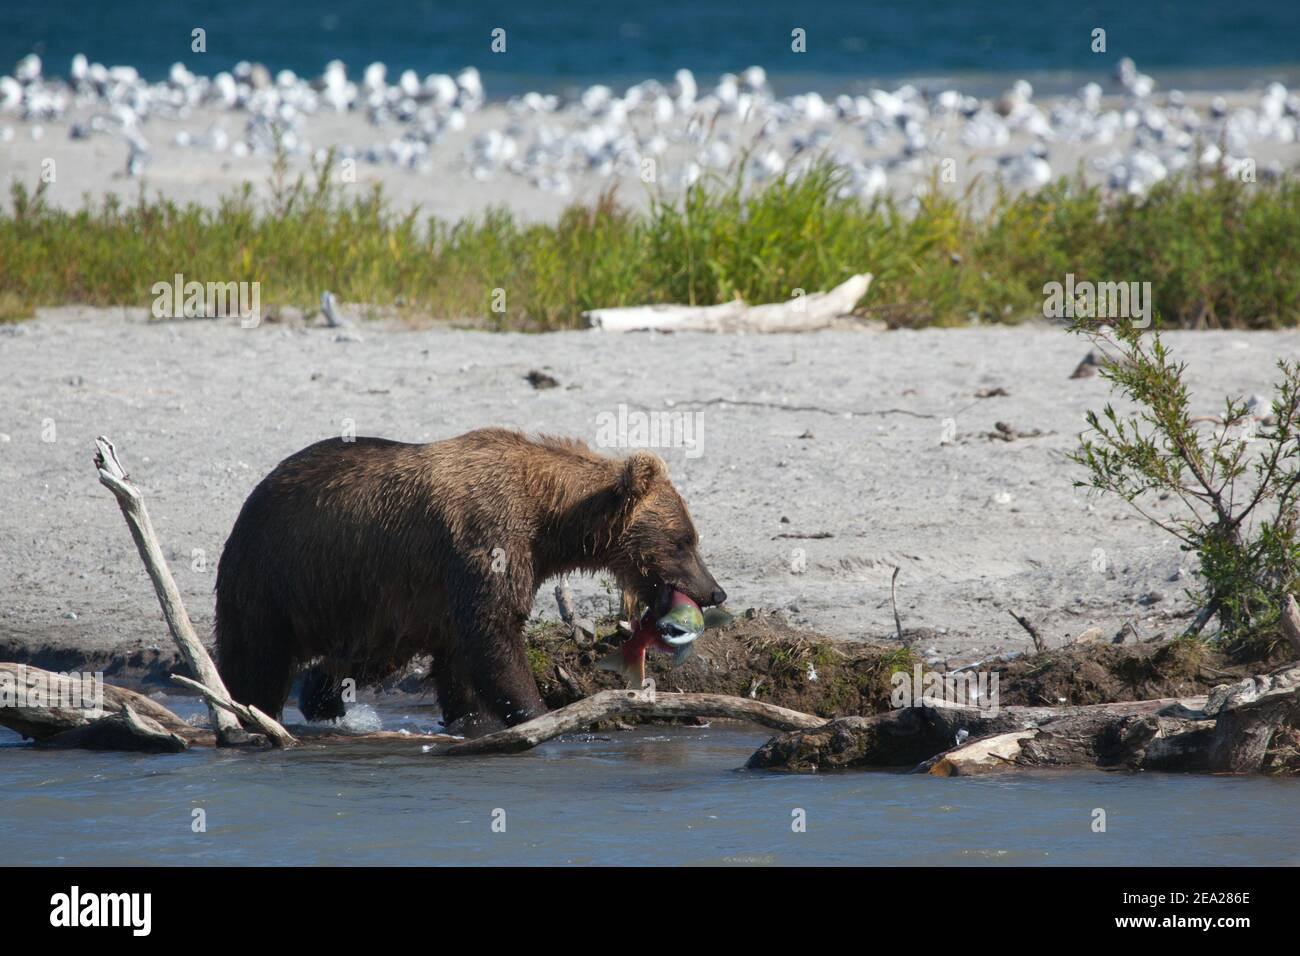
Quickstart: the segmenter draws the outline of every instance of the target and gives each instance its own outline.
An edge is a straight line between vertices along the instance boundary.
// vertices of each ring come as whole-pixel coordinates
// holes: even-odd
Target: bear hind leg
[[[268,715],[278,718],[293,685],[294,667],[290,642],[272,628],[260,635],[248,633],[245,628],[221,625],[217,645],[219,674],[233,700],[239,703],[254,706]]]

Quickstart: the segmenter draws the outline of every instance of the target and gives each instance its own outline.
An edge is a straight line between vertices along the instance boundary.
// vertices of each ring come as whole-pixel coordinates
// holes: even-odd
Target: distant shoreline
[[[872,69],[871,57],[864,57],[862,69],[856,72],[789,70],[756,61],[765,71],[772,91],[778,98],[813,92],[826,96],[865,94],[874,88],[896,89],[907,84],[930,96],[951,88],[971,96],[992,97],[1009,88],[1018,78],[1030,82],[1040,96],[1069,96],[1088,82],[1099,82],[1107,93],[1123,92],[1110,78],[1111,59],[1100,63],[1093,69],[980,70],[931,68],[899,71]],[[391,78],[410,68],[422,76],[442,72],[452,74],[472,65],[483,77],[486,103],[501,104],[532,91],[574,100],[593,85],[605,85],[618,92],[648,80],[671,85],[674,71],[578,73],[555,74],[497,69],[491,61],[484,63],[386,63]],[[1259,88],[1276,81],[1289,87],[1300,86],[1300,61],[1275,63],[1201,68],[1179,67],[1145,69],[1156,81],[1158,90],[1226,94]],[[173,63],[181,63],[194,72],[210,75],[233,70],[238,62],[195,55],[181,55],[164,63],[128,63],[147,83],[165,82]],[[738,74],[755,63],[738,62],[729,70],[694,69],[701,86],[714,84],[727,72]],[[68,82],[68,63],[43,57],[47,64],[47,77]],[[362,59],[342,60],[349,73],[358,76],[372,63],[386,61]],[[275,74],[286,66],[281,62],[248,59]],[[324,61],[299,75],[313,78],[328,65]],[[0,71],[13,68],[0,59]],[[120,65],[101,60],[108,66]]]
[[[981,8],[963,0],[933,0],[923,5],[826,0],[795,5],[786,0],[748,0],[744,4],[696,0],[611,9],[589,0],[540,5],[522,0],[501,0],[488,6],[407,2],[378,6],[369,0],[322,0],[308,7],[270,10],[175,0],[163,13],[149,0],[116,0],[111,4],[12,4],[0,10],[0,71],[31,51],[39,54],[60,74],[78,51],[107,65],[131,64],[151,80],[164,79],[174,61],[208,76],[232,68],[242,59],[313,76],[336,58],[357,74],[375,60],[386,64],[394,76],[409,68],[423,75],[475,67],[481,72],[493,101],[532,90],[553,93],[599,84],[625,86],[652,78],[667,83],[678,68],[690,68],[704,84],[757,63],[767,70],[777,94],[854,92],[853,84],[894,86],[934,78],[977,95],[1003,81],[1026,78],[1044,94],[1073,91],[1080,77],[1108,76],[1123,57],[1131,57],[1164,88],[1232,90],[1290,77],[1273,69],[1300,66],[1294,42],[1300,23],[1294,5],[1246,1],[1226,5],[1208,0],[1187,0],[1174,6],[1105,0],[1087,5],[1015,0]],[[201,49],[194,49],[191,33],[203,30]]]

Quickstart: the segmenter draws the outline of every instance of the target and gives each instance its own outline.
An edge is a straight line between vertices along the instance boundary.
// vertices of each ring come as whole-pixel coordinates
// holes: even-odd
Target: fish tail
[[[639,687],[640,681],[640,673],[634,661],[629,661],[625,655],[622,646],[613,650],[601,658],[597,663],[597,669],[608,671],[621,675],[629,687]]]

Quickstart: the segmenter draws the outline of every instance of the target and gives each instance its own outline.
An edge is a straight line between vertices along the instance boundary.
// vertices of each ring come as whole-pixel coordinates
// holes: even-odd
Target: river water
[[[48,74],[66,75],[74,53],[108,64],[130,64],[151,79],[165,78],[172,63],[181,61],[194,72],[210,76],[245,59],[315,77],[329,60],[341,58],[356,78],[370,61],[384,61],[392,83],[401,71],[453,72],[471,64],[482,72],[489,97],[502,97],[534,89],[561,92],[599,82],[620,87],[652,77],[668,82],[679,67],[691,68],[709,85],[721,74],[757,64],[765,67],[778,93],[860,91],[877,82],[913,81],[925,89],[957,85],[967,93],[999,92],[1017,76],[1031,77],[1040,93],[1073,91],[1084,82],[1105,79],[1120,57],[1131,57],[1168,87],[1213,88],[1292,78],[1296,63],[1300,8],[1291,0],[1185,0],[1138,4],[1125,0],[1004,0],[995,4],[948,0],[874,2],[832,0],[802,5],[783,0],[685,0],[612,6],[602,0],[573,0],[544,4],[523,0],[454,5],[430,0],[316,0],[311,4],[213,4],[204,0],[113,0],[8,0],[0,6],[0,73],[9,71],[18,58],[34,51],[45,59]],[[1106,52],[1094,52],[1093,30],[1107,30]],[[206,30],[203,53],[192,51],[192,30]],[[492,52],[493,30],[505,30],[506,49]],[[803,52],[796,52],[791,35],[794,28],[804,31]]]
[[[799,776],[744,771],[744,762],[769,735],[760,728],[660,727],[562,739],[520,755],[445,759],[408,744],[304,746],[288,752],[244,753],[197,749],[178,755],[36,751],[0,730],[0,846],[7,847],[5,863],[69,865],[549,864],[1184,865],[1300,864],[1300,780],[1070,772],[948,779],[879,772]],[[433,711],[382,705],[375,715],[389,728],[433,729]],[[193,702],[171,697],[167,706],[193,713]],[[1105,832],[1093,832],[1097,809],[1105,812]]]

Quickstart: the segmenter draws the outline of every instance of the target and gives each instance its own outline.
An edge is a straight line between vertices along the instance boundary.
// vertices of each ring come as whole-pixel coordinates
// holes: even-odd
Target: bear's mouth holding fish
[[[691,597],[672,587],[664,586],[659,589],[654,601],[635,622],[630,637],[598,662],[598,668],[622,674],[629,687],[640,689],[645,682],[645,660],[647,652],[652,651],[673,655],[671,666],[677,667],[691,655],[696,640],[705,629],[704,615],[700,607]]]

